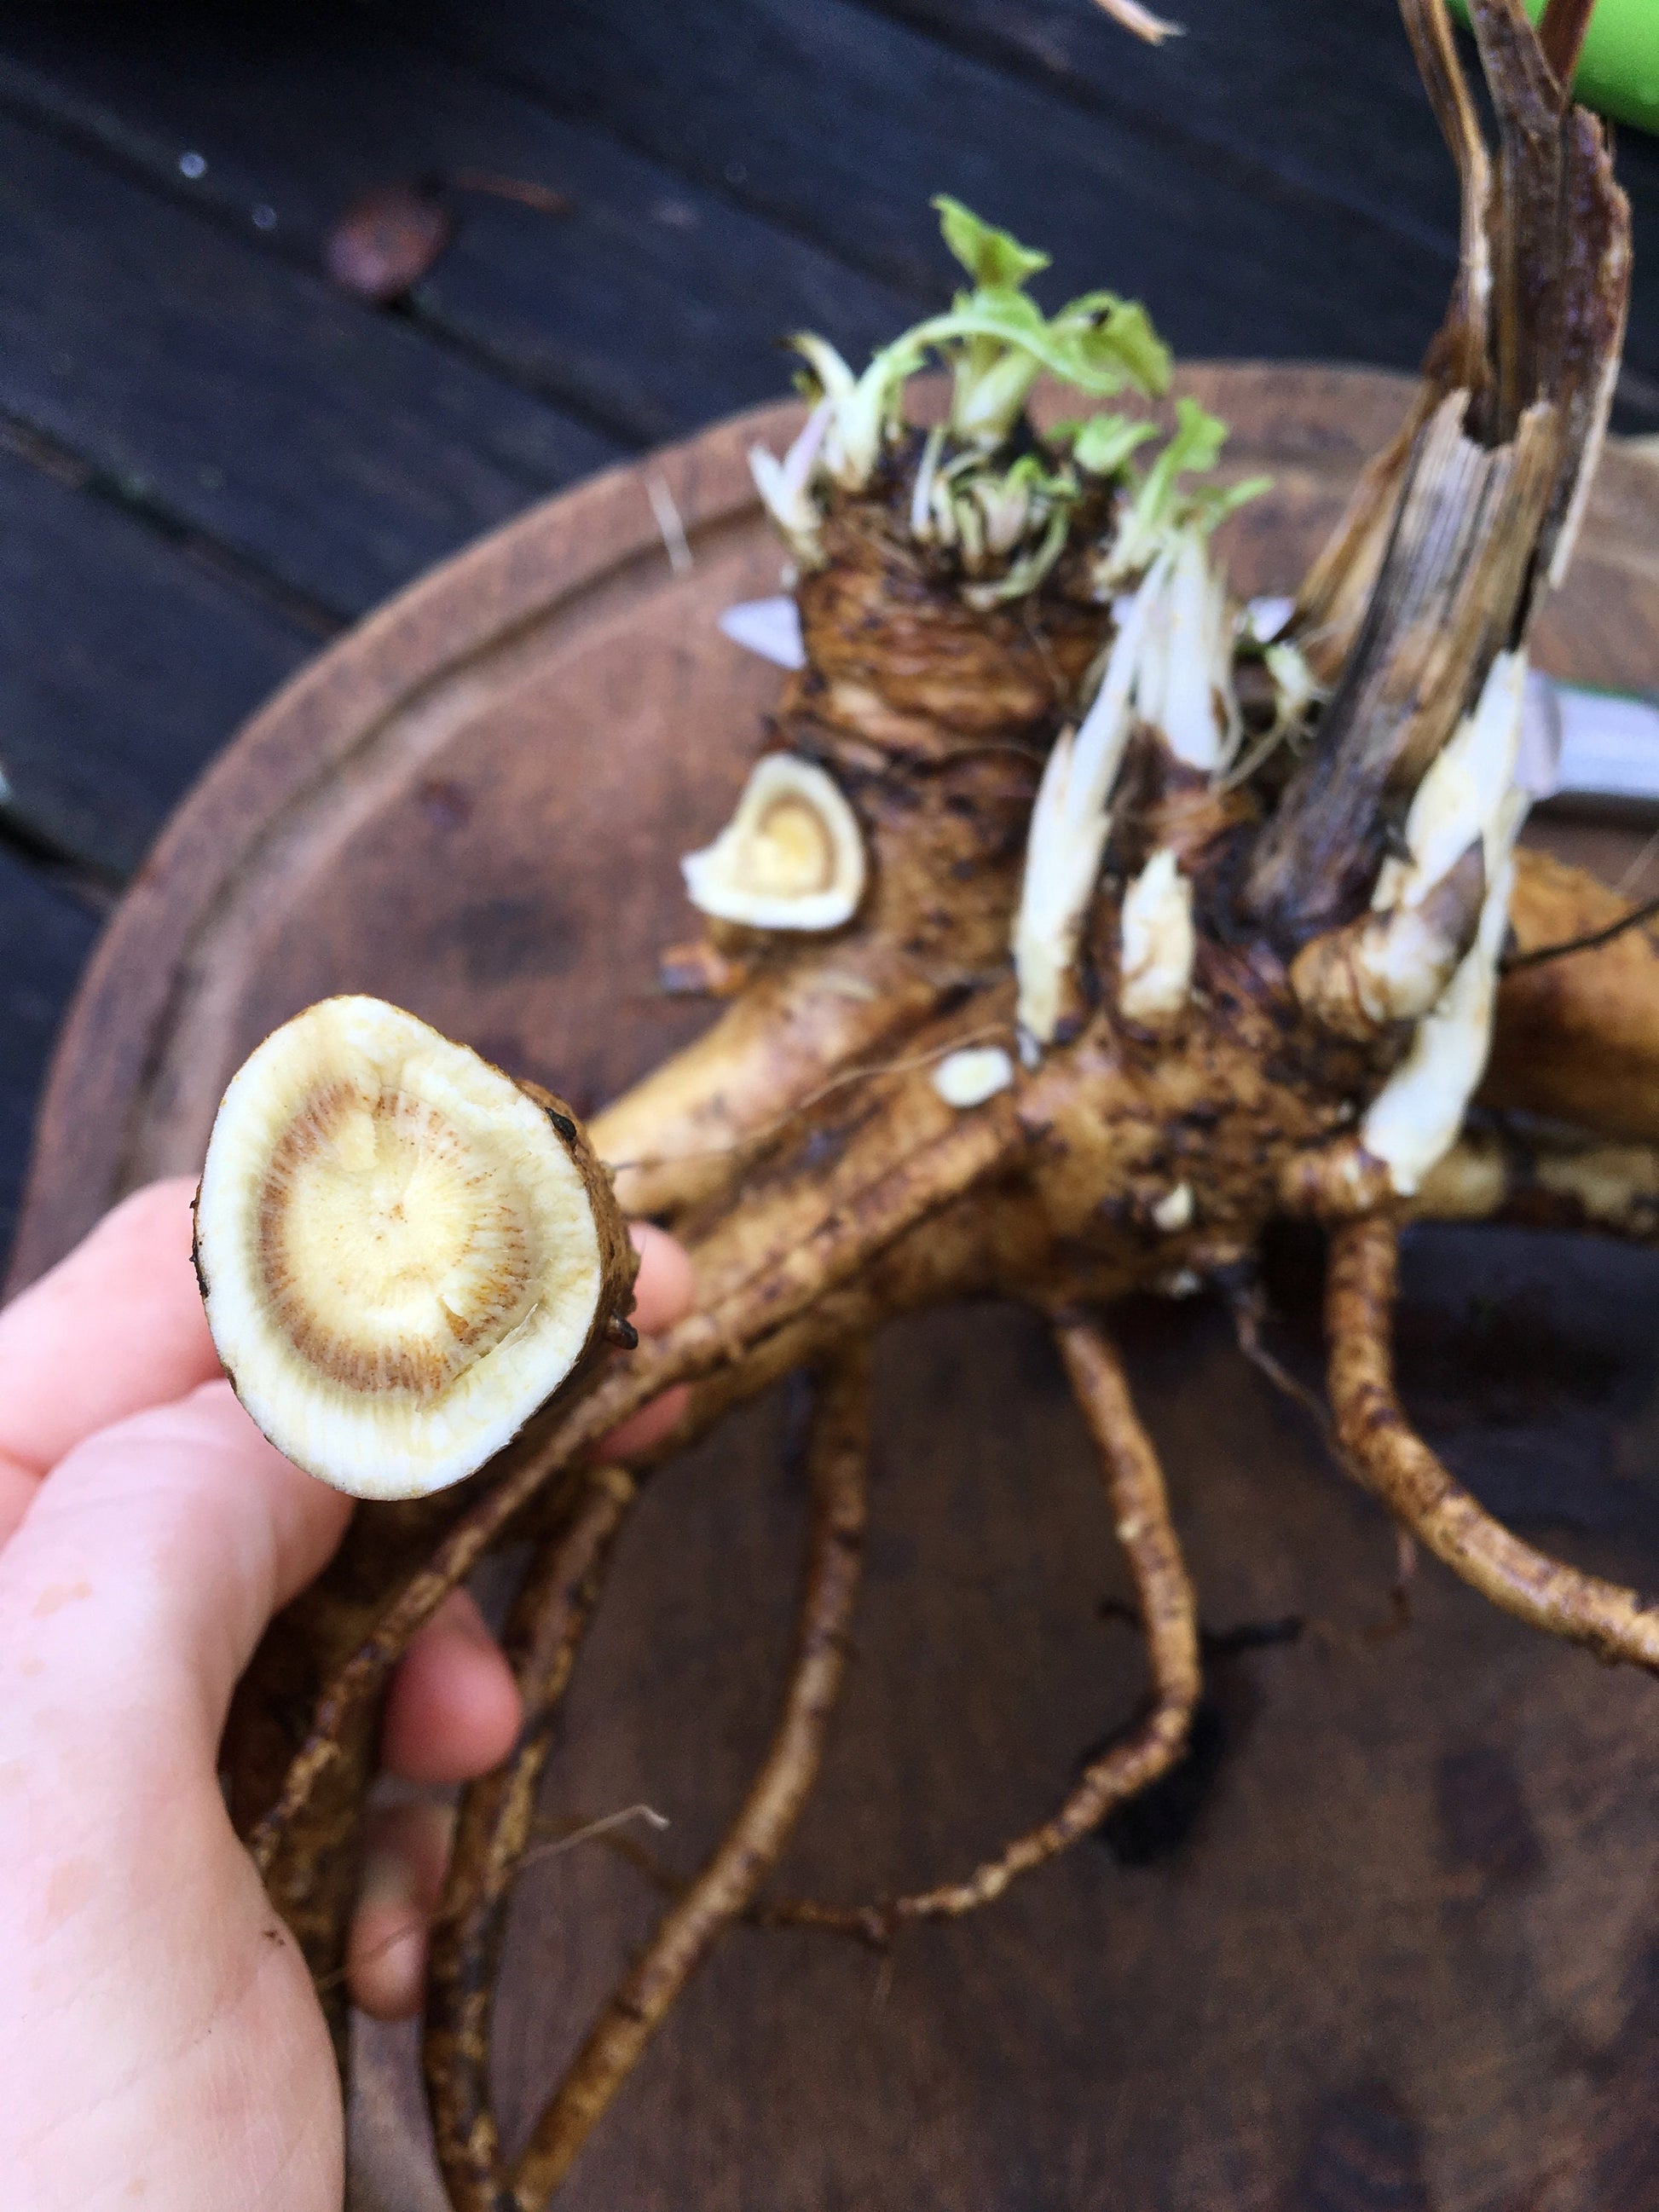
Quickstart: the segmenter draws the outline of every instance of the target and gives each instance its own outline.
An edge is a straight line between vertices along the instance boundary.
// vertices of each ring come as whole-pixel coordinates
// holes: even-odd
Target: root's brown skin
[[[1564,1565],[1522,1541],[1487,1516],[1410,1427],[1400,1406],[1393,1382],[1390,1331],[1396,1287],[1396,1234],[1391,1224],[1375,1220],[1346,1224],[1333,1237],[1326,1323],[1331,1348],[1329,1384],[1340,1442],[1355,1468],[1405,1528],[1492,1602],[1533,1626],[1587,1646],[1604,1660],[1627,1662],[1659,1673],[1659,1610],[1650,1600]]]
[[[899,531],[908,477],[896,467],[885,488],[849,501],[825,526],[827,566],[804,580],[799,598],[807,665],[788,683],[776,722],[777,742],[830,769],[854,805],[868,841],[872,881],[856,922],[826,937],[750,939],[757,968],[749,987],[706,1035],[595,1119],[593,1143],[617,1168],[617,1193],[629,1210],[674,1221],[684,1207],[720,1199],[750,1164],[740,1140],[763,1135],[841,1070],[892,1057],[891,1048],[984,975],[1004,969],[1030,808],[1045,755],[1111,624],[1106,610],[1074,599],[1075,575],[1063,568],[1042,591],[1006,613],[974,614],[929,571]]]
[[[539,2207],[561,2181],[589,2133],[702,1958],[723,1930],[746,1909],[781,1854],[817,1773],[828,1726],[844,1673],[848,1628],[860,1576],[870,1431],[870,1366],[867,1339],[848,1347],[822,1377],[808,1454],[811,1527],[795,1652],[779,1724],[764,1761],[727,1833],[701,1874],[672,1905],[585,2041],[556,2095],[537,2124],[515,2171],[510,2205]]]
[[[1413,1049],[1415,1019],[1367,1009],[1354,961],[1374,949],[1373,888],[1421,777],[1474,707],[1496,653],[1519,646],[1593,456],[1622,321],[1628,239],[1601,127],[1567,104],[1515,0],[1474,0],[1502,133],[1495,163],[1484,150],[1440,0],[1404,0],[1406,16],[1464,185],[1461,277],[1411,422],[1372,470],[1303,591],[1291,629],[1334,694],[1299,760],[1229,784],[1178,762],[1167,731],[1144,724],[1130,736],[1056,1035],[1020,1062],[1009,947],[1035,798],[1050,748],[1085,708],[1114,620],[1090,565],[1118,495],[1091,492],[1072,516],[1066,548],[1038,589],[989,614],[969,608],[951,561],[908,534],[921,435],[894,437],[863,489],[828,497],[819,564],[799,584],[806,665],[786,689],[771,738],[830,773],[861,824],[871,878],[854,919],[821,937],[720,930],[708,973],[747,978],[706,1036],[599,1117],[592,1137],[628,1206],[665,1218],[691,1251],[696,1310],[665,1336],[596,1372],[447,1502],[366,1514],[323,1585],[272,1631],[228,1751],[240,1820],[281,1905],[323,1970],[338,1963],[380,1694],[410,1637],[495,1543],[533,1530],[544,1544],[510,1631],[530,1714],[518,1760],[470,1793],[436,1951],[426,2062],[446,2175],[459,2212],[532,2212],[556,2185],[708,1945],[743,1912],[884,1938],[909,1920],[966,1913],[1057,1853],[1179,1757],[1199,1684],[1194,1605],[1156,1463],[1095,1308],[1130,1291],[1184,1292],[1251,1258],[1271,1216],[1292,1210],[1334,1223],[1331,1395],[1344,1453],[1407,1528],[1500,1606],[1607,1657],[1659,1664],[1659,1626],[1632,1596],[1546,1559],[1490,1522],[1407,1428],[1395,1395],[1387,1339],[1398,1218],[1524,1219],[1651,1237],[1659,1209],[1659,941],[1641,932],[1511,975],[1500,988],[1485,1107],[1419,1185],[1367,1149],[1368,1109]],[[756,1902],[820,1753],[854,1581],[865,1346],[890,1317],[932,1303],[985,1294],[1026,1299],[1054,1315],[1062,1358],[1097,1444],[1146,1626],[1150,1708],[1055,1813],[963,1879],[876,1905]],[[799,1365],[830,1372],[814,1461],[815,1537],[797,1666],[772,1753],[725,1845],[677,1899],[556,2091],[516,2172],[506,2171],[489,2102],[488,1996],[504,1899],[526,1844],[547,1727],[624,1493],[584,1463],[612,1426],[674,1382],[694,1386],[678,1443]],[[1176,854],[1196,939],[1189,981],[1152,1027],[1125,1014],[1121,946],[1127,890],[1158,852]],[[1522,950],[1571,940],[1617,918],[1620,903],[1575,872],[1522,854],[1510,911]],[[1467,956],[1506,848],[1484,821],[1474,846],[1453,847],[1418,916],[1442,940],[1433,988]],[[968,1107],[949,1104],[934,1076],[954,1052],[994,1042],[1011,1054],[1009,1080]],[[1401,514],[1408,490],[1444,527]]]
[[[1604,1143],[1522,1119],[1495,1121],[1468,1132],[1427,1180],[1411,1207],[1417,1218],[1454,1221],[1508,1221],[1535,1227],[1596,1231],[1648,1242],[1659,1234],[1659,1150],[1644,1144]]]
[[[1481,1094],[1496,1107],[1525,1109],[1613,1138],[1659,1139],[1659,937],[1640,927],[1595,948],[1512,971],[1502,982],[1493,1053]],[[1516,949],[1522,952],[1573,941],[1606,927],[1629,910],[1627,902],[1593,879],[1540,854],[1525,854],[1510,908]]]
[[[503,2212],[513,2202],[491,2103],[488,2075],[492,1990],[512,1885],[529,1842],[538,1785],[550,1749],[552,1727],[615,1543],[636,1492],[633,1480],[620,1468],[605,1467],[590,1476],[568,1527],[544,1541],[522,1585],[501,1639],[526,1709],[523,1736],[513,1760],[469,1789],[460,1808],[449,1874],[432,1939],[423,2062],[441,2166],[458,2212]]]

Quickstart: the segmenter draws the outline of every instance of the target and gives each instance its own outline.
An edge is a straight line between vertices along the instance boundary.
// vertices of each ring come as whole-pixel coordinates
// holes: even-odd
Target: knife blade
[[[1609,693],[1561,683],[1534,672],[1523,706],[1523,747],[1534,716],[1542,730],[1556,736],[1556,770],[1553,782],[1534,794],[1560,807],[1629,814],[1659,809],[1659,702],[1644,697]]]
[[[1535,803],[1549,802],[1562,811],[1609,812],[1625,817],[1659,808],[1659,700],[1571,684],[1535,670],[1529,672],[1523,696],[1519,775]],[[1295,602],[1286,597],[1264,595],[1250,600],[1245,612],[1251,630],[1263,643],[1273,638],[1290,618]]]

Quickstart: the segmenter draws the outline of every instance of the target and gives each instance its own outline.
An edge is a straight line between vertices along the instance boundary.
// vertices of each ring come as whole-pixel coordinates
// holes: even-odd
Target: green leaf
[[[1184,395],[1176,401],[1176,428],[1157,466],[1166,471],[1170,480],[1181,473],[1208,471],[1217,464],[1229,434],[1229,425],[1206,411],[1194,400]]]
[[[942,345],[952,340],[992,339],[1024,352],[1039,367],[1093,396],[1110,396],[1132,380],[1131,372],[1091,326],[1068,327],[1058,321],[1046,324],[1040,316],[1012,310],[1006,293],[975,294],[951,311],[919,325],[909,335],[918,345]],[[1029,311],[1030,303],[1021,301],[1020,307]]]
[[[1131,455],[1142,443],[1157,434],[1154,424],[1136,422],[1120,414],[1100,414],[1078,425],[1073,451],[1077,465],[1094,475],[1109,477],[1118,473]]]
[[[1187,472],[1208,471],[1216,465],[1228,434],[1228,425],[1203,410],[1190,397],[1183,396],[1176,401],[1176,428],[1152,465],[1136,501],[1136,520],[1146,527],[1161,522],[1173,498],[1177,477]]]
[[[1167,390],[1171,369],[1170,349],[1159,338],[1144,307],[1139,302],[1114,300],[1109,311],[1101,338],[1128,370],[1131,380],[1150,396],[1159,397]]]
[[[1263,475],[1243,480],[1231,487],[1206,487],[1192,495],[1195,520],[1204,531],[1212,530],[1232,513],[1272,489],[1273,482],[1272,476]]]
[[[940,216],[943,236],[951,252],[978,286],[1017,289],[1050,264],[1050,255],[1023,246],[1010,234],[984,222],[963,204],[947,194],[936,195],[931,203]]]

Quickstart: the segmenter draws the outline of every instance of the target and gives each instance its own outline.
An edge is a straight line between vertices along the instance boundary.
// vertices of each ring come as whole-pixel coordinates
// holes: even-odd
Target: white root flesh
[[[465,1477],[507,1443],[565,1379],[593,1338],[607,1295],[605,1249],[591,1187],[574,1151],[577,1135],[501,1072],[410,1015],[373,999],[343,996],[313,1006],[265,1039],[231,1082],[213,1127],[198,1203],[196,1257],[214,1343],[244,1405],[262,1431],[295,1464],[356,1497],[386,1498],[427,1495]]]
[[[867,872],[863,835],[849,802],[826,771],[792,753],[765,754],[750,775],[733,817],[712,845],[681,860],[687,892],[693,903],[711,916],[763,929],[823,933],[841,927],[853,917],[863,896]]]

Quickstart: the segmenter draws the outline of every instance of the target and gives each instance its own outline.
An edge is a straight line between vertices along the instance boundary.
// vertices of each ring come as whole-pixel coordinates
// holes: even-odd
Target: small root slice
[[[860,1578],[865,1519],[870,1394],[868,1339],[846,1351],[823,1376],[809,1449],[812,1522],[794,1659],[780,1722],[764,1763],[728,1832],[704,1869],[670,1911],[600,2016],[537,2125],[514,2172],[513,2203],[520,2212],[537,2212],[556,2186],[696,1966],[724,1930],[744,1912],[787,1842],[818,1770],[827,1728],[844,1673],[848,1631]]]
[[[758,1915],[769,1924],[817,1927],[882,1943],[904,1922],[958,1917],[998,1899],[1015,1878],[1057,1856],[1097,1826],[1114,1807],[1148,1787],[1176,1761],[1183,1748],[1200,1686],[1200,1644],[1193,1591],[1170,1513],[1164,1478],[1154,1449],[1139,1419],[1117,1353],[1096,1322],[1073,1310],[1056,1317],[1055,1337],[1073,1388],[1099,1451],[1116,1530],[1129,1565],[1143,1621],[1152,1689],[1151,1710],[1133,1731],[1085,1768],[1075,1789],[1050,1819],[1017,1838],[962,1881],[887,1900],[846,1906],[806,1899],[778,1901]]]
[[[1397,1520],[1461,1577],[1496,1605],[1535,1627],[1586,1645],[1607,1662],[1625,1661],[1659,1673],[1659,1607],[1635,1593],[1571,1568],[1527,1545],[1486,1513],[1409,1425],[1398,1401],[1393,1377],[1391,1323],[1397,1283],[1397,1232],[1390,1222],[1375,1219],[1343,1225],[1333,1236],[1326,1306],[1330,1392],[1340,1443],[1348,1460]]]
[[[529,1429],[490,1464],[494,1480],[385,1609],[370,1634],[334,1675],[318,1700],[307,1736],[289,1766],[280,1794],[246,1839],[261,1875],[271,1865],[287,1829],[341,1759],[356,1717],[380,1691],[416,1633],[552,1480],[564,1474],[621,1422],[668,1389],[740,1364],[769,1338],[854,1277],[906,1231],[988,1175],[1008,1156],[1020,1133],[1009,1094],[1003,1094],[888,1169],[866,1188],[854,1194],[807,1236],[754,1273],[718,1304],[690,1316],[609,1373],[550,1428]]]
[[[618,1467],[603,1467],[591,1473],[574,1517],[561,1534],[542,1546],[513,1607],[502,1640],[523,1699],[526,1726],[514,1759],[470,1787],[462,1801],[449,1873],[432,1938],[422,2063],[438,2158],[454,2212],[514,2212],[515,2203],[493,2109],[489,2083],[489,2045],[492,1998],[512,1884],[531,1839],[537,1790],[550,1747],[554,1722],[617,1538],[636,1493],[632,1478]]]

